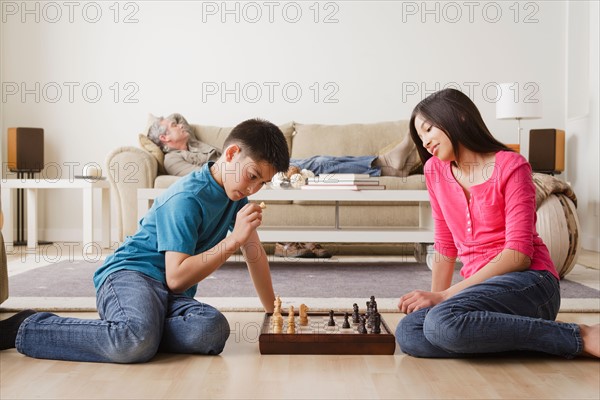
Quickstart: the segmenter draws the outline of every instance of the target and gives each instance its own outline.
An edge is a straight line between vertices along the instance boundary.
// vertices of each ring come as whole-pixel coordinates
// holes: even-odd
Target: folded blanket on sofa
[[[563,194],[573,201],[574,205],[577,206],[577,198],[571,187],[565,182],[547,174],[539,173],[532,173],[533,181],[536,188],[536,208],[539,208],[544,201],[552,194]]]

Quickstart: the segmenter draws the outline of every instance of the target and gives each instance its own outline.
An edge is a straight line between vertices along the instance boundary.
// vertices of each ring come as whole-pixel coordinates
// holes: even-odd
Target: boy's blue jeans
[[[579,328],[577,324],[554,322],[560,306],[560,294],[558,281],[549,271],[527,271],[510,273],[494,277],[482,283],[468,288],[438,305],[411,313],[401,320],[396,330],[396,338],[403,352],[416,357],[459,357],[467,355],[513,351],[537,351],[570,358],[582,353],[583,345]]]
[[[371,166],[373,162],[377,157],[375,156],[314,156],[304,159],[291,159],[289,163],[303,169],[311,170],[315,175],[335,173],[344,173],[367,174],[371,176],[380,176],[381,172],[380,168]]]
[[[225,317],[217,309],[190,298],[168,292],[166,285],[138,272],[123,270],[112,273],[101,286],[97,294],[97,306],[101,320],[88,320],[60,317],[50,313],[37,313],[25,320],[18,331],[16,345],[18,351],[31,357],[62,360],[97,362],[132,363],[149,361],[158,351],[177,353],[220,354],[230,333],[229,325]]]

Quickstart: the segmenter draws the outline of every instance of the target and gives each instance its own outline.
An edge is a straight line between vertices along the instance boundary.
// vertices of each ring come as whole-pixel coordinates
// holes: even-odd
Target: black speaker
[[[44,130],[40,128],[8,128],[8,168],[13,172],[39,172],[43,170],[44,166]]]
[[[552,173],[551,174],[563,172],[565,164],[565,131],[556,129],[536,129],[530,130],[529,147],[529,162],[534,172]]]

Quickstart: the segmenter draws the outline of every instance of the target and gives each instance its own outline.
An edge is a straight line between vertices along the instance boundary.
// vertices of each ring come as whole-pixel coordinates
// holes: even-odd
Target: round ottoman
[[[581,245],[578,234],[579,233],[580,225],[575,206],[571,199],[562,194],[552,194],[537,208],[537,221],[536,228],[540,236],[548,248],[552,259],[561,278],[562,278],[572,270],[575,264],[577,255],[580,249]]]

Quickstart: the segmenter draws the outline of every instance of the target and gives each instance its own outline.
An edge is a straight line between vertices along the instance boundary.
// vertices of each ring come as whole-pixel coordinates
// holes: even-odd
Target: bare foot
[[[600,358],[600,324],[595,325],[591,326],[580,324],[580,331],[583,343],[583,348],[582,355],[590,357]]]

